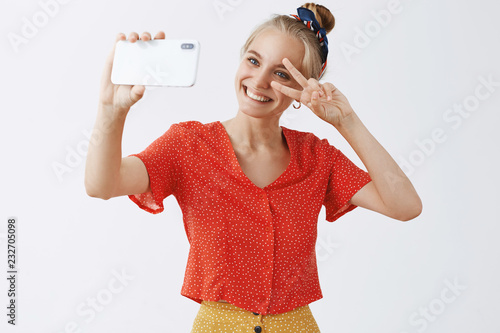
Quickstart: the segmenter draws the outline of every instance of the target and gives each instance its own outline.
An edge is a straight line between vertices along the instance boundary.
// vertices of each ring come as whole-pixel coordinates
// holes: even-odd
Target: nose
[[[270,87],[270,78],[267,72],[263,69],[257,72],[254,78],[256,88],[266,89]]]

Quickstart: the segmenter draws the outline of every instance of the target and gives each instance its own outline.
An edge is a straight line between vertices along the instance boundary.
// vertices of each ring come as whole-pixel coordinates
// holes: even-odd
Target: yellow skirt
[[[195,318],[191,333],[287,333],[294,332],[321,333],[308,305],[299,307],[286,313],[262,315],[251,312],[231,304],[212,301],[202,301],[200,308]]]

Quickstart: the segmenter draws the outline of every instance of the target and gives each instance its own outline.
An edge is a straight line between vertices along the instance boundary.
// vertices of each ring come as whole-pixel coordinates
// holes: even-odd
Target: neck
[[[283,146],[284,140],[282,136],[282,130],[279,124],[279,116],[276,116],[270,119],[269,117],[261,118],[257,118],[249,116],[239,111],[234,118],[222,122],[235,148],[242,148],[254,151],[273,149],[279,148]]]

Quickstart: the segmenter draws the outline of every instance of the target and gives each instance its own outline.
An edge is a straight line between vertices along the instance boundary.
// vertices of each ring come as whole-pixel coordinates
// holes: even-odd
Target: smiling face
[[[293,99],[272,88],[271,82],[276,81],[284,85],[300,90],[303,90],[284,66],[282,62],[283,58],[288,58],[297,69],[302,72],[302,61],[304,56],[305,48],[301,41],[273,29],[270,29],[263,32],[254,39],[243,56],[235,77],[235,85],[236,93],[239,105],[239,110],[247,115],[258,118],[280,116],[282,112],[286,110],[293,101]]]

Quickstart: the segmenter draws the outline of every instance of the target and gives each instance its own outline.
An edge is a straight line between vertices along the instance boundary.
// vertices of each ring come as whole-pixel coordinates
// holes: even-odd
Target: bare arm
[[[121,145],[123,129],[125,120],[125,115],[115,116],[113,110],[100,105],[96,122],[93,130],[89,145],[87,156],[85,174],[85,185],[88,196],[106,199],[122,195],[142,193],[149,191],[149,177],[145,166],[139,158],[133,156],[122,158],[122,149]]]
[[[372,180],[355,194],[350,201],[352,204],[372,210],[376,211],[390,217],[403,221],[407,221],[414,218],[419,215],[422,209],[422,203],[411,182],[391,156],[367,129],[356,114],[353,111],[350,116],[345,118],[341,124],[336,127],[341,134],[349,143],[366,167]]]
[[[102,77],[97,117],[89,144],[86,162],[85,177],[85,185],[86,191],[89,196],[105,199],[123,195],[143,193],[150,190],[148,173],[144,164],[139,158],[133,156],[122,158],[122,151],[121,142],[126,117],[132,105],[142,98],[145,90],[144,86],[137,85],[133,86],[115,85],[111,82],[111,73],[115,47],[107,57]],[[138,34],[133,32],[129,37],[130,42],[136,42],[139,38]],[[165,39],[164,32],[159,32],[154,39]],[[142,35],[142,40],[150,40],[151,36],[147,32]],[[124,34],[118,34],[115,43],[126,38]]]

